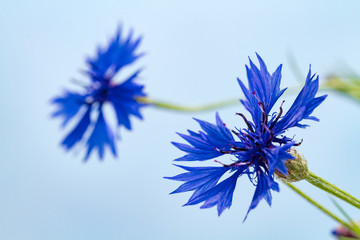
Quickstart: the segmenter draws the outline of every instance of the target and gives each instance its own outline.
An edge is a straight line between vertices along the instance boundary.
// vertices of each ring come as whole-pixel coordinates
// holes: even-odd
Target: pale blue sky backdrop
[[[94,153],[87,164],[83,164],[84,151],[80,148],[67,153],[58,145],[69,129],[60,130],[60,121],[49,119],[54,108],[48,102],[65,88],[78,89],[70,79],[88,80],[78,72],[85,67],[85,56],[94,56],[97,45],[105,45],[121,24],[126,32],[132,28],[136,34],[145,37],[139,49],[147,54],[132,67],[146,67],[140,77],[149,96],[185,104],[202,104],[242,96],[235,77],[246,78],[245,67],[249,56],[255,61],[255,51],[260,54],[272,73],[280,63],[284,63],[282,87],[299,85],[289,65],[289,53],[294,56],[305,77],[310,63],[322,80],[330,73],[341,70],[344,64],[360,73],[359,43],[360,37],[360,1],[117,1],[1,1],[0,6],[0,80],[2,84],[0,128],[0,239],[8,240],[119,239],[144,240],[211,239],[331,239],[330,232],[337,224],[310,205],[282,184],[280,193],[273,193],[273,205],[270,209],[263,200],[250,214],[246,222],[242,223],[254,191],[246,176],[238,182],[231,208],[218,217],[215,208],[200,211],[199,206],[181,207],[191,194],[169,195],[180,183],[163,179],[163,176],[171,176],[182,172],[172,165],[172,160],[184,154],[169,143],[182,140],[174,133],[200,129],[192,117],[214,122],[215,112],[181,114],[148,108],[143,110],[145,121],[133,120],[133,131],[120,130],[122,141],[117,143],[119,157],[115,160],[108,151],[102,163]],[[330,92],[328,98],[315,112],[321,123],[310,122],[311,128],[292,130],[298,140],[305,139],[299,149],[307,158],[311,170],[357,196],[359,192],[360,104]],[[243,122],[233,113],[245,111],[240,104],[218,111],[229,127],[242,126]],[[298,183],[299,187],[326,205],[335,210],[327,195],[304,183]],[[359,213],[351,208],[344,207],[356,219],[360,218]],[[287,95],[285,106],[289,107],[294,95]]]

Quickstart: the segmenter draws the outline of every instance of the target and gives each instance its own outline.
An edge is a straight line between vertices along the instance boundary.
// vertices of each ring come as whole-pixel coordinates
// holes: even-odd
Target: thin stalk
[[[155,107],[168,110],[184,112],[197,112],[213,110],[213,109],[217,109],[230,106],[230,105],[234,105],[239,103],[240,101],[239,100],[244,97],[242,96],[239,98],[235,98],[222,101],[214,103],[197,106],[192,106],[182,105],[176,104],[161,100],[153,99],[146,97],[137,97],[136,100],[141,103],[144,103],[152,105]],[[300,87],[292,87],[287,89],[286,94],[289,95],[293,94],[299,91]]]
[[[360,200],[332,184],[328,182],[320,177],[309,171],[309,174],[306,180],[313,185],[321,189],[346,202],[359,209],[360,209]]]
[[[206,111],[220,108],[225,107],[239,103],[239,99],[238,98],[234,99],[231,99],[215,103],[199,106],[191,106],[179,105],[171,103],[165,101],[157,100],[146,98],[138,98],[136,99],[138,102],[150,104],[156,107],[175,111],[190,112],[195,112]]]
[[[349,224],[345,222],[338,217],[320,204],[321,203],[318,203],[292,184],[288,182],[283,181],[284,185],[285,184],[293,190],[298,194],[304,198],[310,203],[334,220],[341,224],[349,229],[354,232],[353,229],[353,227]]]

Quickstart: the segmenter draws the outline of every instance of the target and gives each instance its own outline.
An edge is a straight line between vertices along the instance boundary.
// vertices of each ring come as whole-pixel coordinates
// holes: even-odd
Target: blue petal
[[[232,133],[230,131],[223,122],[220,117],[217,111],[216,113],[216,123],[218,127],[219,131],[220,134],[228,141],[234,141],[234,139]]]
[[[88,108],[86,112],[80,121],[77,125],[67,136],[62,142],[62,144],[67,150],[71,149],[74,145],[82,139],[84,134],[88,128],[88,127],[90,124],[90,118],[91,106],[88,106]]]
[[[189,143],[196,148],[204,150],[210,150],[210,151],[214,150],[214,147],[210,145],[206,142],[206,139],[202,139],[201,137],[196,137],[189,135],[182,134],[180,133],[176,133]]]
[[[215,186],[213,185],[206,190],[208,191],[204,191],[197,196],[190,199],[185,205],[194,205],[203,202],[205,203],[200,208],[209,208],[217,205],[218,215],[220,216],[223,211],[231,206],[232,202],[233,193],[235,188],[237,179],[243,172],[247,166],[237,167],[233,175],[221,182]]]
[[[200,125],[207,135],[205,137],[207,142],[214,147],[225,151],[230,149],[230,144],[235,141],[230,131],[227,129],[217,113],[216,114],[216,120],[217,124],[212,124],[208,122],[197,119],[195,119]]]
[[[261,57],[257,54],[256,54],[259,62],[260,64],[260,70],[262,79],[259,79],[263,82],[262,86],[264,87],[264,98],[260,98],[264,104],[265,106],[265,111],[266,113],[270,113],[271,109],[278,99],[283,93],[286,89],[280,90],[281,74],[282,65],[280,64],[273,74],[271,75],[270,75],[264,62]],[[254,66],[256,68],[255,64],[252,67]]]
[[[311,75],[311,69],[310,67],[305,84],[303,88],[288,111],[282,119],[275,125],[274,129],[275,135],[280,133],[287,129],[297,126],[298,127],[303,127],[307,126],[299,123],[302,119],[319,120],[310,115],[313,111],[320,103],[324,101],[327,95],[325,95],[315,98],[316,92],[317,94],[319,84],[319,80],[318,75],[314,81],[314,75]]]
[[[236,143],[229,129],[227,129],[217,113],[216,116],[216,125],[201,120],[195,119],[200,125],[204,132],[200,131],[199,133],[192,132],[194,131],[189,131],[189,135],[178,133],[181,137],[187,141],[190,145],[174,142],[171,143],[181,150],[187,153],[186,155],[180,158],[176,159],[176,161],[186,161],[207,160],[222,155],[221,151],[227,151],[231,149],[231,145]]]
[[[172,144],[181,150],[187,153],[185,156],[175,159],[175,161],[199,161],[211,159],[222,155],[223,154],[214,149],[210,150],[206,149],[201,149],[189,146],[189,145],[184,144],[180,143],[172,142]]]
[[[289,142],[289,143],[267,149],[264,149],[265,154],[268,161],[269,169],[268,168],[270,175],[274,173],[275,169],[282,173],[282,174],[287,175],[288,171],[285,165],[284,164],[287,160],[295,158],[289,153],[288,152],[291,147],[296,143],[293,142]]]
[[[143,91],[144,86],[136,83],[134,81],[137,77],[140,71],[137,71],[124,82],[122,84],[116,85],[110,88],[108,94],[108,99],[112,104],[114,108],[117,118],[119,126],[124,125],[127,129],[131,130],[130,116],[132,115],[142,120],[142,116],[140,112],[140,108],[148,105],[140,103],[136,100],[136,97],[143,97],[147,95]]]
[[[244,106],[251,114],[255,125],[259,127],[261,123],[262,112],[259,105],[259,102],[263,102],[265,111],[268,115],[272,108],[278,99],[283,93],[286,89],[280,90],[281,72],[282,66],[281,64],[271,76],[264,62],[260,56],[256,53],[260,66],[260,70],[249,58],[250,65],[250,69],[247,65],[246,67],[248,82],[249,89],[246,88],[243,82],[239,78],[238,81],[241,88],[244,93],[246,100],[241,101]]]
[[[87,155],[86,153],[85,160],[87,160],[91,152],[94,148],[98,148],[99,154],[100,159],[103,159],[104,153],[104,149],[105,145],[109,146],[114,156],[116,156],[116,151],[114,143],[114,137],[113,133],[108,125],[107,125],[103,116],[102,110],[100,108],[98,119],[91,135],[87,142],[88,148]]]
[[[258,167],[257,174],[257,184],[256,188],[251,204],[245,217],[243,221],[245,221],[250,211],[256,207],[260,201],[260,200],[264,198],[267,202],[270,207],[271,205],[272,198],[270,190],[279,191],[279,189],[278,185],[273,179],[273,178],[267,175],[259,168]]]
[[[180,181],[185,181],[182,185],[172,192],[171,194],[189,191],[195,191],[190,198],[189,201],[205,192],[211,188],[216,185],[216,184],[225,172],[229,170],[229,168],[221,167],[188,167],[177,165],[175,165],[181,168],[188,171],[188,172],[180,174],[176,176],[172,177],[164,177],[168,179]]]
[[[51,100],[52,103],[58,105],[58,110],[53,113],[51,117],[56,117],[61,116],[65,119],[63,119],[62,127],[64,127],[68,122],[70,120],[78,113],[81,107],[85,105],[85,98],[86,96],[74,92],[66,91],[65,91],[64,95],[60,97],[57,97]]]
[[[254,97],[253,93],[245,87],[244,83],[238,78],[238,82],[245,96],[246,100],[240,100],[240,101],[246,109],[251,115],[254,122],[256,126],[260,126],[261,124],[261,118],[262,114],[258,104],[258,100]]]
[[[98,48],[97,56],[93,58],[88,58],[87,61],[90,66],[90,70],[88,72],[92,78],[93,81],[97,81],[101,80],[105,78],[111,78],[123,67],[130,64],[144,54],[136,54],[135,51],[141,41],[141,37],[133,40],[132,31],[131,31],[126,40],[121,35],[121,28],[119,28],[117,33],[113,39],[111,39],[107,47],[103,48]]]

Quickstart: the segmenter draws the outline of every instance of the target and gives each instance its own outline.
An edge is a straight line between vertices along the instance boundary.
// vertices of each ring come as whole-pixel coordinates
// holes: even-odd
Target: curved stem
[[[308,196],[303,192],[292,184],[288,182],[283,181],[284,185],[285,184],[297,193],[304,198],[310,203],[314,205],[316,207],[321,211],[336,221],[342,225],[346,227],[350,230],[354,232],[356,232],[351,225],[345,222],[338,217],[332,213],[327,209]]]
[[[165,101],[150,99],[145,97],[143,98],[135,98],[138,102],[150,104],[156,107],[170,110],[186,112],[193,112],[206,111],[220,108],[225,107],[239,103],[239,99],[238,98],[234,99],[231,99],[219,102],[206,105],[198,106],[188,106],[173,104]]]
[[[230,105],[234,105],[240,102],[239,100],[244,97],[230,99],[214,103],[204,105],[196,106],[192,106],[180,105],[161,100],[148,98],[149,97],[137,97],[136,99],[138,102],[153,105],[153,106],[158,108],[176,111],[183,112],[194,112],[207,111],[215,109],[217,109],[230,106]],[[300,88],[296,86],[287,89],[286,94],[289,95],[296,93]],[[320,90],[322,90],[324,86],[320,86]]]
[[[321,178],[313,173],[309,171],[309,174],[306,180],[313,185],[321,189],[346,202],[359,209],[360,209],[360,200],[351,195],[332,184]]]

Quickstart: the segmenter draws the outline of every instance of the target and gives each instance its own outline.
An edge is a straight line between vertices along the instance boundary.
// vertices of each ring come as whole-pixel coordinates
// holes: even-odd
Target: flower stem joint
[[[309,174],[309,172],[307,162],[304,156],[300,153],[294,149],[290,149],[289,152],[294,158],[295,159],[290,159],[285,162],[285,166],[286,166],[288,170],[288,174],[286,175],[283,174],[276,170],[275,171],[276,176],[281,180],[287,182],[295,182],[303,180],[307,178]]]

